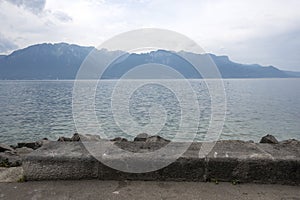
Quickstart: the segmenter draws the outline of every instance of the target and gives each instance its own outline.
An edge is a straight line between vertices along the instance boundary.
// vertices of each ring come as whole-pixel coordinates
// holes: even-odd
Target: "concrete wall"
[[[200,158],[199,153],[202,143],[193,143],[190,147],[179,159],[167,166],[156,171],[145,173],[127,173],[113,169],[103,164],[89,154],[80,142],[51,142],[45,145],[41,148],[26,156],[23,162],[23,167],[27,180],[49,180],[90,179],[113,180],[161,180],[184,181],[217,181],[240,182],[274,183],[289,184],[300,184],[300,143],[296,142],[273,144],[259,144],[250,142],[236,141],[219,141],[208,155]],[[155,146],[157,149],[157,144],[138,142],[126,142],[116,142],[117,145],[130,149],[141,149],[146,146],[149,150],[151,146]],[[122,162],[116,157],[110,157],[115,162]]]

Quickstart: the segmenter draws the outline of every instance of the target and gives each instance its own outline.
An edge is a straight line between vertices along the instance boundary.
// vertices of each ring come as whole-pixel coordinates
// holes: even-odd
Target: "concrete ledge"
[[[27,180],[53,180],[84,179],[119,180],[150,180],[183,181],[210,181],[208,180],[243,182],[270,183],[293,184],[300,184],[300,143],[278,144],[261,144],[239,141],[219,141],[207,156],[199,158],[199,153],[202,143],[193,143],[185,153],[181,157],[171,164],[159,170],[147,173],[128,173],[119,171],[111,168],[101,163],[90,155],[80,142],[51,142],[38,149],[25,157],[23,161],[23,168]],[[122,141],[116,144],[132,151],[138,151],[143,148],[150,149],[152,145],[157,149],[157,143],[133,142]],[[116,162],[120,162],[119,158],[114,160],[117,156],[110,159]],[[160,143],[161,147],[166,144]]]
[[[50,143],[32,153],[28,155],[24,158],[22,166],[25,173],[26,179],[31,180],[56,180],[61,179],[61,180],[84,179],[92,179],[98,177],[98,168],[99,166],[98,161],[89,154],[82,145],[81,143],[75,142],[61,143],[63,142],[50,142]]]
[[[23,171],[22,167],[14,167],[6,168],[0,167],[0,183],[5,182],[19,182],[23,180]]]

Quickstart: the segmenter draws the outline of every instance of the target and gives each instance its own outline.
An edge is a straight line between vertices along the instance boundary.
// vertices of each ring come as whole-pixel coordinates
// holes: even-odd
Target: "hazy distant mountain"
[[[287,75],[295,77],[300,77],[300,72],[290,71],[284,71]]]
[[[86,57],[95,47],[85,47],[63,43],[59,43],[57,44],[39,44],[28,47],[24,49],[18,50],[7,56],[0,56],[0,79],[74,79],[80,66]],[[172,52],[163,50],[160,50],[141,54],[132,54],[126,53],[108,67],[102,78],[117,78],[121,76],[129,70],[138,65],[149,63],[165,64],[180,72],[184,76],[187,78],[201,78],[197,71],[184,59]],[[272,66],[266,67],[257,64],[249,65],[241,64],[230,61],[227,56],[218,56],[210,54],[211,57],[216,64],[223,78],[252,78],[275,77],[292,77],[296,74],[286,73]],[[118,52],[112,52],[105,50],[97,50],[97,57],[101,59],[106,59]],[[188,54],[192,57],[199,58],[204,55],[195,54],[187,52],[180,52],[177,54]],[[164,75],[161,77],[168,77],[168,75],[158,72],[158,75]],[[91,71],[92,75],[95,72]]]
[[[223,78],[268,78],[277,77],[281,78],[290,77],[290,75],[288,75],[284,72],[272,66],[263,66],[256,64],[247,65],[233,62],[229,60],[230,59],[226,56],[218,56],[211,54],[211,56],[215,63],[218,67]]]
[[[83,47],[75,45],[71,45],[64,43],[58,44],[39,44],[28,47],[27,48],[15,51],[11,54],[3,58],[0,58],[0,78],[3,79],[65,79],[70,79],[74,78],[79,67],[81,63],[88,54],[94,47]]]

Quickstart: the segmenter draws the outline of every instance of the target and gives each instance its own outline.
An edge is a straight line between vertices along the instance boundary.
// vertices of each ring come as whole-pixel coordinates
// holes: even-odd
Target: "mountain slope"
[[[24,49],[18,50],[7,56],[0,56],[0,79],[74,79],[80,66],[86,57],[94,48],[92,47],[85,47],[63,43],[53,44],[48,44],[44,43],[31,46]],[[158,50],[152,52],[140,54],[132,54],[126,53],[110,65],[104,73],[102,78],[118,78],[131,69],[138,65],[150,63],[155,63],[167,65],[178,71],[186,78],[201,78],[201,75],[184,59],[173,52],[162,50]],[[226,56],[217,56],[211,53],[210,56],[217,66],[223,78],[244,78],[283,77],[293,77],[293,75],[280,70],[272,66],[264,67],[256,64],[252,65],[246,65],[233,62]],[[115,55],[115,52],[104,50],[96,50],[96,56],[102,59],[107,59],[111,56]],[[201,58],[202,55],[186,52],[180,52],[177,54],[187,54],[195,58]],[[161,77],[168,77],[166,73]],[[92,70],[90,74],[94,73]]]
[[[64,43],[60,43],[58,44],[40,44],[31,46],[24,49],[18,50],[0,60],[0,78],[3,79],[64,79],[70,79],[74,78],[78,69],[78,65],[83,61],[88,54],[94,47],[83,47],[75,45],[71,45]]]
[[[284,71],[287,75],[295,77],[300,77],[300,72],[290,71]]]
[[[289,75],[288,75],[282,71],[272,66],[263,67],[263,66],[256,64],[249,65],[241,64],[230,61],[228,57],[226,56],[218,56],[211,54],[210,55],[218,67],[223,78],[270,78],[275,77],[282,78],[289,77]]]

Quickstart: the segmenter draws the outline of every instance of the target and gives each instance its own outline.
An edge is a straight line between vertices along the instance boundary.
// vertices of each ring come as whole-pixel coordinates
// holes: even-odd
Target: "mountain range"
[[[109,51],[105,49],[98,50],[93,47],[86,47],[72,44],[62,43],[53,44],[45,43],[33,45],[23,49],[17,50],[8,55],[0,55],[0,79],[5,80],[26,80],[61,79],[74,79],[82,63],[92,50],[95,50],[97,57],[99,61],[120,55],[120,51]],[[179,55],[188,55],[189,57],[201,60],[204,55],[181,51],[176,53],[171,51],[161,50],[153,51],[139,54],[133,53],[121,52],[122,56],[114,62],[112,62],[103,74],[101,78],[106,79],[120,78],[124,74],[138,65],[153,63],[167,65],[176,70],[186,78],[201,78],[201,76],[193,66]],[[300,73],[280,70],[272,66],[263,66],[256,64],[249,65],[237,63],[232,61],[226,56],[217,56],[213,54],[208,54],[216,65],[220,73],[223,78],[279,78],[300,77]],[[156,77],[168,77],[168,75],[158,72]],[[90,74],[96,74],[92,70]]]

